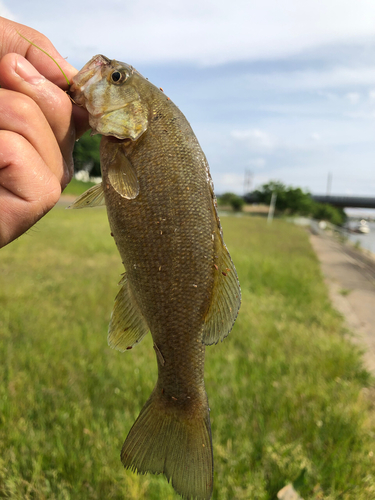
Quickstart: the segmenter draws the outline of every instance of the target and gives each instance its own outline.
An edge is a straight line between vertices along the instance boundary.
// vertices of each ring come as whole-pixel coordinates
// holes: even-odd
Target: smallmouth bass
[[[93,131],[103,135],[100,148],[102,175],[102,183],[90,189],[76,200],[71,208],[81,208],[105,204],[111,229],[126,271],[116,298],[108,332],[108,345],[121,351],[132,348],[151,330],[158,367],[158,379],[152,393],[126,438],[121,453],[122,465],[139,473],[163,473],[183,498],[205,500],[211,498],[213,485],[213,460],[208,400],[204,384],[205,345],[214,344],[228,335],[237,316],[241,300],[239,284],[235,268],[224,243],[208,166],[205,156],[186,118],[167,96],[129,65],[98,55],[89,61],[73,79],[71,95],[76,103],[86,108]]]

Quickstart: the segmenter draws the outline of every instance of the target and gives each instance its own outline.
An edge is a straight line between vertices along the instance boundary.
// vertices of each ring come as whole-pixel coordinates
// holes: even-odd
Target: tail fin
[[[155,390],[145,405],[125,440],[121,453],[121,461],[125,467],[142,474],[149,472],[156,474],[163,473],[172,483],[173,488],[186,500],[209,500],[212,494],[213,480],[213,460],[211,434],[208,405],[204,403],[204,415],[200,410],[199,415],[193,416],[185,410],[173,408],[166,408],[166,404],[161,404],[161,398]]]

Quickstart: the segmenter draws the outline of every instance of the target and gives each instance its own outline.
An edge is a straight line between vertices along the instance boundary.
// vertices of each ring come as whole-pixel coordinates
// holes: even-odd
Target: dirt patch
[[[58,200],[57,205],[64,206],[68,206],[72,204],[78,197],[78,195],[70,195],[62,194],[60,197],[59,202]]]

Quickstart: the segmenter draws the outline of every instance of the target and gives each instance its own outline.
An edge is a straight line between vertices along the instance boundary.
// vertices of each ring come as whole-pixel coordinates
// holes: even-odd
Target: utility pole
[[[244,184],[244,195],[250,193],[253,178],[253,174],[251,170],[249,169],[245,169]]]
[[[270,203],[269,208],[267,219],[267,223],[271,223],[273,219],[276,202],[277,197],[277,193],[274,191],[272,194]]]
[[[327,193],[326,191],[327,196],[329,196],[331,195],[332,179],[332,173],[330,172],[328,173],[327,182]]]

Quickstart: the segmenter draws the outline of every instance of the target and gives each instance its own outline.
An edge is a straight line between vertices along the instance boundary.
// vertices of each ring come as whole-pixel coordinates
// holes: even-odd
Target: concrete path
[[[364,361],[367,369],[375,374],[375,261],[352,248],[324,235],[318,235],[312,234],[311,239],[312,245],[320,261],[322,271],[329,289],[330,297],[334,306],[344,317],[348,327],[354,334],[354,341],[364,348]]]

